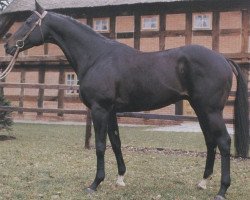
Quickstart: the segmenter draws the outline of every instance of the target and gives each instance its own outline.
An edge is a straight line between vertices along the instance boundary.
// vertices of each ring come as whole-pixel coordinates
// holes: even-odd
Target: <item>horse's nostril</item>
[[[10,38],[12,35],[11,33],[7,33],[4,37],[6,39]]]
[[[3,36],[3,41],[7,41],[12,35],[11,33],[8,33]]]

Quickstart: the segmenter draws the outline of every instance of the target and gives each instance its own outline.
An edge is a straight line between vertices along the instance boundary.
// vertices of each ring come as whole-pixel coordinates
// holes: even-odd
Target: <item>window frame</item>
[[[93,29],[97,32],[109,32],[110,30],[110,18],[93,18]],[[97,29],[96,26],[97,26],[96,24],[98,21],[102,24],[98,25],[101,26],[101,29]],[[103,22],[105,21],[107,22],[106,27],[107,25],[107,29],[103,29]]]
[[[79,81],[77,76],[76,73],[72,72],[68,72],[66,73],[65,74],[65,85],[70,86],[80,85],[78,83]],[[73,90],[67,89],[66,91],[65,89],[65,94],[69,96],[72,95],[77,95],[79,94],[79,90]],[[70,76],[70,79],[67,78]]]
[[[141,31],[158,31],[159,29],[159,15],[148,15],[144,16],[141,16]],[[154,18],[156,19],[156,27],[152,27],[152,23],[151,26],[145,26],[145,20],[149,20],[150,19],[151,21],[150,21],[146,23],[151,23],[149,22],[153,23],[152,21],[153,17]]]
[[[212,30],[212,25],[213,17],[211,12],[207,12],[203,13],[193,13],[193,17],[192,21],[193,21],[192,25],[192,29],[195,30]],[[198,17],[201,17],[201,26],[197,26],[196,18]],[[204,17],[208,17],[207,18],[208,25],[207,26],[203,26],[204,24]]]

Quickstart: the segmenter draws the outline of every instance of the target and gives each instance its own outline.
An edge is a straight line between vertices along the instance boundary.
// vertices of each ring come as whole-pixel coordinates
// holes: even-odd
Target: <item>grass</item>
[[[220,159],[216,160],[215,170],[213,179],[208,185],[208,189],[204,191],[198,190],[196,187],[197,183],[202,177],[205,161],[204,157],[189,155],[164,154],[163,152],[147,151],[132,151],[127,148],[123,148],[123,153],[127,168],[127,173],[125,178],[126,188],[115,187],[117,172],[116,162],[112,151],[109,147],[106,152],[106,178],[93,196],[89,196],[83,191],[91,182],[95,176],[96,164],[95,150],[83,150],[84,138],[84,126],[47,125],[15,124],[12,134],[18,139],[10,140],[0,142],[0,200],[11,200],[22,199],[26,200],[53,199],[77,200],[90,199],[117,200],[144,199],[189,200],[196,199],[203,200],[213,199],[214,195],[218,192],[220,180]],[[202,134],[159,132],[146,131],[149,127],[123,127],[120,132],[123,146],[144,147],[152,148],[159,147],[201,152],[206,151]],[[243,161],[232,159],[231,164],[232,184],[227,193],[228,200],[250,200],[250,160]]]

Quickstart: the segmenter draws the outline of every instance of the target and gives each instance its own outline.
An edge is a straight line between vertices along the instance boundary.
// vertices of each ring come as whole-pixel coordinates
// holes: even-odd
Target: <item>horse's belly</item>
[[[184,95],[183,95],[179,92],[175,90],[162,90],[162,91],[158,93],[152,92],[145,93],[141,92],[133,93],[130,94],[125,97],[117,97],[115,105],[117,112],[132,112],[145,111],[157,109],[167,106],[176,102],[184,98]]]

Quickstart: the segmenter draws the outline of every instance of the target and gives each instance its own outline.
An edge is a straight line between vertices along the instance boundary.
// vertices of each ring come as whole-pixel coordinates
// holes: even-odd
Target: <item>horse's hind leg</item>
[[[215,199],[219,200],[225,198],[225,194],[227,190],[230,185],[230,149],[231,139],[227,131],[222,115],[222,111],[211,111],[213,112],[205,113],[205,111],[202,115],[198,114],[201,126],[204,131],[204,134],[206,141],[208,152],[205,170],[204,175],[204,179],[206,179],[212,174],[213,170],[214,163],[215,157],[215,149],[217,144],[221,154],[221,186],[219,191]]]
[[[202,189],[206,189],[207,188],[206,185],[208,180],[212,178],[212,177],[214,166],[216,151],[216,146],[217,146],[215,142],[208,142],[206,139],[207,152],[206,163],[203,178],[198,185],[198,188]]]
[[[216,139],[221,156],[221,184],[220,189],[216,198],[219,200],[222,198],[220,197],[225,197],[225,194],[227,190],[230,185],[231,181],[230,174],[230,153],[231,139],[225,127],[225,130],[223,134],[219,135],[218,136]]]
[[[207,179],[208,181],[213,173],[216,151],[217,145],[215,139],[212,134],[210,134],[209,130],[209,126],[207,118],[207,116],[203,114],[199,113],[197,113],[200,125],[203,132],[206,144],[207,149],[207,153],[205,169],[204,173],[203,178],[198,185],[198,188],[202,189],[206,189]]]
[[[125,186],[125,184],[123,180],[124,179],[124,175],[126,171],[125,163],[124,162],[122,153],[121,148],[121,143],[119,134],[119,130],[117,120],[116,114],[115,112],[111,112],[108,124],[108,135],[116,158],[118,167],[118,179],[116,183],[117,185],[121,186]]]

